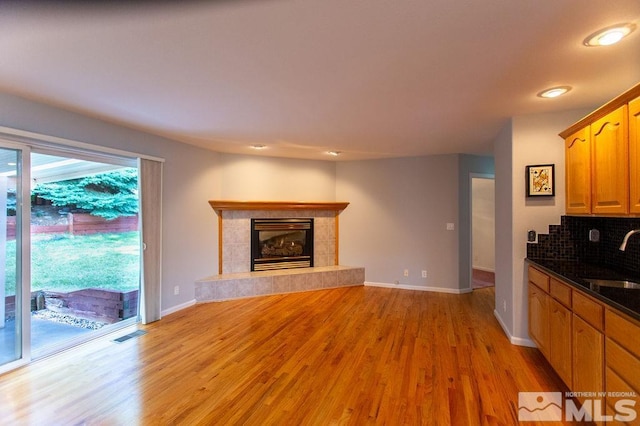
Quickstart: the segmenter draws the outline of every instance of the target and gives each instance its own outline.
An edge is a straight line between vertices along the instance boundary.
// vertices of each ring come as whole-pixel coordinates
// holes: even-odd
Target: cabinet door
[[[630,213],[640,213],[640,98],[637,98],[629,103],[629,155],[630,177]]]
[[[543,291],[529,282],[528,290],[529,326],[529,334],[531,338],[537,345],[539,349],[548,360],[549,358],[549,322],[548,299],[548,295]]]
[[[604,373],[604,339],[603,334],[583,320],[578,316],[573,314],[573,331],[572,335],[573,351],[573,385],[570,390],[577,392],[604,392],[604,387],[603,375]]]
[[[550,303],[549,310],[549,321],[550,325],[549,344],[550,355],[549,360],[552,366],[568,387],[572,387],[572,312],[557,301],[553,299],[549,299]]]
[[[591,161],[592,176],[591,180],[592,196],[592,214],[625,214],[629,212],[629,177],[628,132],[627,128],[628,116],[628,107],[624,105],[591,124]]]
[[[640,360],[615,342],[607,338],[605,344],[606,352],[605,356],[606,362],[605,378],[607,395],[606,400],[608,409],[608,413],[612,414],[616,410],[611,410],[620,399],[635,399],[627,396],[640,393]],[[640,424],[640,419],[636,418],[636,422],[631,424]]]
[[[566,195],[566,214],[586,214],[591,213],[591,171],[590,136],[590,127],[585,127],[565,139],[565,173]]]

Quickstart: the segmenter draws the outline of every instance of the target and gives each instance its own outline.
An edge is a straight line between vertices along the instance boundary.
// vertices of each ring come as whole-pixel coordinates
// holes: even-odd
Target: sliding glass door
[[[43,357],[121,328],[139,321],[141,248],[139,222],[139,204],[138,160],[73,150],[46,149],[0,140],[0,373],[38,358]]]

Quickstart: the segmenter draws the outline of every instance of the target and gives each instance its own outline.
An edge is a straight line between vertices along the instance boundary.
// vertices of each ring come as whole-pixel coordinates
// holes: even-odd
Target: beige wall
[[[221,154],[220,168],[221,176],[221,198],[232,200],[283,201],[336,201],[335,162],[321,161],[301,160],[243,155]]]
[[[514,262],[513,255],[512,224],[513,212],[512,202],[513,174],[512,164],[513,148],[512,144],[513,130],[513,120],[509,119],[494,141],[495,177],[495,222],[500,225],[500,232],[495,233],[495,308],[494,313],[508,336],[512,336],[514,313],[512,301],[513,296],[513,270]]]
[[[365,266],[366,282],[389,284],[397,282],[401,285],[455,290],[459,288],[458,271],[458,155],[435,156],[337,163],[337,199],[349,201],[351,205],[340,215],[340,264],[352,266]],[[446,231],[446,225],[449,221],[457,226],[454,231]],[[424,280],[421,276],[421,270],[427,270],[428,277]],[[409,269],[409,277],[403,275],[404,269]]]
[[[558,224],[564,212],[565,187],[564,182],[564,144],[558,133],[588,113],[591,109],[513,117],[511,121],[511,131],[498,138],[495,145],[496,159],[496,222],[501,227],[496,236],[496,309],[513,343],[531,344],[528,338],[527,305],[527,281],[524,260],[526,256],[527,231],[533,229],[540,233],[547,233],[549,224]],[[540,199],[527,198],[525,191],[525,166],[536,164],[555,164],[556,190],[556,197]]]

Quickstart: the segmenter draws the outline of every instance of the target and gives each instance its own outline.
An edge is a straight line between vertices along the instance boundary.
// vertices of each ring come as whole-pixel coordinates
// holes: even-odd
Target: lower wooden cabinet
[[[572,352],[572,312],[560,303],[552,298],[549,298],[549,333],[549,362],[568,387],[572,388],[572,373],[573,369],[572,362],[573,357]]]
[[[616,410],[616,404],[629,404],[629,400],[637,401],[637,397],[629,399],[629,395],[640,395],[640,344],[640,322],[622,316],[607,308],[605,312],[605,389],[607,393],[607,415],[619,415],[616,419],[621,424],[640,424],[640,407],[634,407],[626,418],[624,416],[620,417],[619,408]],[[633,418],[633,414],[637,414],[635,418],[627,422],[626,420]]]
[[[548,358],[549,356],[549,323],[548,296],[544,291],[531,283],[529,283],[528,295],[529,321],[529,334],[531,338],[536,344],[541,352]]]
[[[552,277],[529,265],[528,305],[529,309],[529,335],[557,373],[572,392],[601,395],[606,395],[603,401],[604,413],[593,413],[600,415],[604,414],[616,424],[640,425],[640,406],[629,407],[629,400],[636,402],[640,391],[640,321],[630,317],[584,292]],[[582,403],[586,402],[584,398],[577,398]]]
[[[572,362],[573,372],[572,391],[577,392],[604,392],[604,334],[575,314],[573,314],[572,341],[573,351]]]

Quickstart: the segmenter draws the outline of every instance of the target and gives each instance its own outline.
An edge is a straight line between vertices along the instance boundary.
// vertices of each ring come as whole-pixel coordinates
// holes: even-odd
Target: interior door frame
[[[468,248],[469,252],[469,285],[471,290],[473,290],[473,197],[473,178],[486,179],[492,179],[495,183],[495,174],[487,173],[469,173],[469,218],[470,222],[469,235],[469,244]],[[495,229],[494,232],[495,235]],[[495,246],[494,249],[495,252]]]

